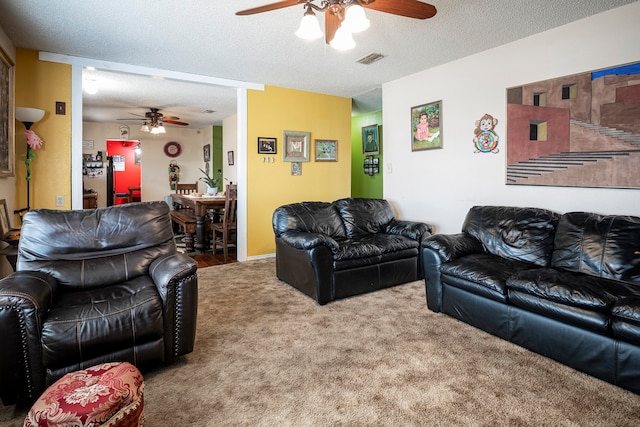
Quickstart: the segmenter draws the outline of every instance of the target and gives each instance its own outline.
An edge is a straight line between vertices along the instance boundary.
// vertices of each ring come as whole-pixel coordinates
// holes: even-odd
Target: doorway
[[[106,140],[108,165],[107,166],[107,206],[115,205],[137,201],[141,201],[142,197],[141,184],[141,158],[140,149],[141,145],[139,140]]]

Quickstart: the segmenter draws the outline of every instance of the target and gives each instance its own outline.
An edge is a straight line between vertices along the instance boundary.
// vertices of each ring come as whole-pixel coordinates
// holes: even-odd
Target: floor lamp
[[[15,114],[15,118],[23,124],[27,131],[30,130],[32,125],[40,120],[44,117],[45,111],[40,109],[21,107],[16,107]],[[19,213],[21,221],[23,212],[30,210],[30,163],[31,159],[30,154],[31,148],[29,144],[27,144],[25,163],[27,167],[27,175],[26,179],[27,187],[27,207],[14,211],[14,213]]]

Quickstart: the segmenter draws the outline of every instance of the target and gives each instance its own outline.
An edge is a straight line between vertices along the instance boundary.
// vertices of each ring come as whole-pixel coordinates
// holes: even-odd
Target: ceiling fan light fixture
[[[337,30],[333,39],[330,44],[334,49],[343,51],[351,49],[355,47],[355,42],[350,31],[342,24]]]
[[[342,25],[346,25],[350,32],[355,33],[361,32],[369,28],[370,22],[367,18],[365,14],[364,8],[357,4],[353,4],[346,9],[345,19]]]
[[[88,94],[93,95],[97,93],[98,91],[98,84],[96,80],[94,79],[84,79],[83,84],[84,91]]]
[[[308,6],[302,19],[299,27],[295,34],[300,38],[307,40],[314,40],[319,38],[323,36],[323,33],[320,27],[319,21],[310,6]]]
[[[141,132],[150,132],[150,130],[148,125],[145,121],[140,129]]]

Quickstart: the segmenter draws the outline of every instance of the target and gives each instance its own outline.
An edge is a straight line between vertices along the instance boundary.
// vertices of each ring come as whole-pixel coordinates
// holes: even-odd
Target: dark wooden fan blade
[[[144,118],[145,116],[138,114],[129,112],[128,114],[139,117]]]
[[[170,124],[182,126],[188,126],[189,124],[184,122],[173,120],[167,118],[163,118],[162,122],[168,124]]]
[[[368,2],[366,0],[361,2],[363,7],[379,11],[406,17],[420,19],[425,19],[433,17],[437,12],[435,6],[415,0],[376,0]]]
[[[341,19],[339,14],[333,12],[331,8],[330,8],[325,11],[325,41],[328,45],[333,39],[337,30],[341,23]]]
[[[288,7],[296,5],[304,2],[304,0],[285,0],[254,8],[244,10],[236,12],[236,15],[243,16],[260,13]]]

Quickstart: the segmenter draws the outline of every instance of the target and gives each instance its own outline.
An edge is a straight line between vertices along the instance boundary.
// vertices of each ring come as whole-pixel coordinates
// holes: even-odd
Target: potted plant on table
[[[218,190],[221,180],[221,170],[218,170],[219,177],[214,177],[206,172],[200,168],[200,170],[204,176],[198,179],[203,182],[207,185],[207,194],[214,195],[218,192]]]

